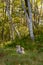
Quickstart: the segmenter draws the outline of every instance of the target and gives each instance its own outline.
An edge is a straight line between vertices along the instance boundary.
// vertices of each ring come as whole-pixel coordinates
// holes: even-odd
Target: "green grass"
[[[17,54],[14,48],[7,48],[5,49],[0,49],[0,65],[43,65],[43,52],[40,53],[33,51],[28,50],[28,52],[26,49],[25,54]]]
[[[40,35],[36,35],[35,40],[36,41],[32,41],[29,36],[25,37],[24,37],[21,39],[16,38],[14,41],[8,41],[1,44],[0,45],[1,45],[0,48],[1,46],[0,51],[0,65],[43,65],[43,34],[41,33]],[[25,51],[25,54],[20,54],[16,53],[16,48],[15,50],[16,45],[20,45],[19,44],[24,47]]]
[[[4,43],[2,43],[5,48],[15,48],[17,46],[15,45],[20,45],[26,49],[26,50],[30,49],[32,52],[34,49],[39,51],[40,53],[40,51],[43,52],[43,34],[41,35],[42,34],[35,36],[35,40],[33,41],[31,40],[29,36],[25,37],[24,37],[21,39],[17,38],[13,41],[8,41]]]

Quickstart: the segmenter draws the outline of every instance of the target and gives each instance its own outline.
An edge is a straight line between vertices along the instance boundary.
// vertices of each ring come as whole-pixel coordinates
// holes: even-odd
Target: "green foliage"
[[[12,19],[12,23],[10,23],[9,22],[9,18],[6,13],[5,8],[6,10],[6,4],[4,0],[0,0],[0,65],[43,65],[43,26],[36,23],[39,22],[40,22],[40,20],[43,20],[42,9],[41,7],[39,12],[38,6],[39,8],[42,4],[41,5],[41,0],[35,0],[38,2],[34,2],[34,3],[33,5],[32,0],[31,1],[32,9],[33,21],[35,21],[35,24],[37,28],[34,29],[35,40],[33,41],[31,40],[29,35],[29,31],[27,27],[27,22],[25,18],[26,18],[24,14],[24,12],[21,5],[21,1],[19,0],[12,0],[13,2],[12,3],[10,2],[11,15]],[[10,35],[10,29],[11,25],[9,25],[13,23],[14,24],[16,25],[13,27],[17,27],[18,32],[19,31],[21,37],[20,39],[15,31],[15,30],[14,28],[14,33],[15,39],[13,40],[11,40]],[[24,55],[20,54],[22,55],[16,53],[15,47],[17,46],[15,45],[22,45],[20,46],[24,47],[26,53]],[[39,21],[38,20],[39,18]]]
[[[12,48],[17,46],[15,45],[20,45],[24,47],[25,49],[29,50],[29,49],[33,51],[34,50],[38,50],[39,52],[43,52],[43,34],[42,29],[37,36],[36,32],[35,35],[36,33],[35,40],[36,41],[32,41],[29,36],[28,34],[26,37],[22,37],[20,40],[17,36],[15,39],[16,40],[9,42],[11,43],[5,46],[6,47],[7,46],[8,47],[12,47]]]
[[[30,50],[33,50],[36,49],[40,51],[43,51],[43,26],[40,25],[37,25],[38,28],[34,30],[34,34],[35,34],[35,41],[33,41],[30,39],[30,36],[29,36],[29,31],[27,27],[27,23],[25,18],[24,11],[23,11],[20,0],[13,0],[13,2],[12,3],[10,2],[10,8],[13,8],[11,10],[12,23],[11,24],[14,23],[16,27],[17,26],[17,29],[20,32],[21,39],[19,39],[19,37],[17,35],[14,29],[14,36],[15,36],[15,39],[11,41],[11,38],[10,38],[10,23],[9,23],[9,19],[8,18],[10,18],[6,15],[6,11],[5,11],[6,5],[4,1],[0,0],[0,40],[1,42],[0,43],[2,43],[4,45],[3,42],[5,43],[5,47],[16,47],[16,45],[20,45],[23,46],[25,49],[30,49]],[[35,18],[37,24],[37,22],[40,22],[40,20],[38,21],[38,19],[40,15],[40,19],[42,18],[43,19],[43,17],[39,11],[38,8],[39,6],[38,5],[39,0],[38,1],[36,0],[37,2],[34,3],[34,8],[33,5],[32,5],[33,3],[31,2],[31,5],[32,5],[33,12],[32,13],[33,13],[33,15],[35,14],[35,17],[34,16],[32,17],[34,19]],[[40,8],[41,10],[43,10]],[[31,1],[33,1],[31,0]],[[40,1],[41,2],[41,0]],[[17,24],[17,25],[16,25]]]
[[[32,43],[32,39],[31,41],[28,35],[27,37],[23,37],[22,39],[16,38],[15,41],[11,41],[8,45],[8,41],[7,43],[6,41],[7,45],[5,43],[5,47],[12,47],[13,48],[17,46],[15,45],[20,45],[26,49],[29,50],[27,49],[34,50],[35,49],[35,45],[33,41]]]

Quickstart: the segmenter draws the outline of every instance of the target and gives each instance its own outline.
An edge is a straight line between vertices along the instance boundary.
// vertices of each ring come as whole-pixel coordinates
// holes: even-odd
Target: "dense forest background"
[[[0,65],[43,65],[43,0],[0,0]],[[23,51],[25,52],[24,55],[22,51],[22,53],[17,52],[19,53],[16,52],[18,48],[16,50],[17,44],[19,48],[20,46],[20,51],[23,47]]]
[[[0,47],[2,45],[6,45],[7,41],[9,43],[15,44],[13,45],[18,44],[20,43],[21,45],[24,44],[25,45],[24,39],[28,39],[28,41],[26,41],[26,45],[28,43],[29,44],[30,43],[29,40],[32,41],[32,40],[36,42],[39,42],[40,46],[42,42],[43,44],[43,0],[30,0],[30,10],[29,7],[28,2],[25,0],[26,1],[18,0],[0,0]],[[29,23],[29,19],[31,19],[30,21]],[[21,42],[22,41],[24,42]]]

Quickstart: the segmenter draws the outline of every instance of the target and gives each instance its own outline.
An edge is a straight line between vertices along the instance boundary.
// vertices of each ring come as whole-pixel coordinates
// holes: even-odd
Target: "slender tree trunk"
[[[9,19],[10,29],[10,34],[11,40],[14,40],[14,28],[11,15],[10,14],[10,0],[6,0],[6,11]]]
[[[32,22],[32,13],[31,9],[30,0],[27,0],[28,6],[29,17],[30,21],[29,24],[30,36],[33,41],[34,39],[33,29]]]
[[[32,25],[32,14],[31,10],[30,1],[26,1],[28,2],[27,5],[28,3],[28,8],[29,16],[26,9],[25,8],[23,1],[21,0],[22,6],[24,10],[26,16],[28,29],[29,29],[31,39],[34,40],[34,37]]]
[[[20,33],[14,23],[13,27],[14,25],[14,29],[20,40],[21,36]],[[15,0],[12,0],[12,6],[11,13],[13,14],[14,13],[13,8],[14,10],[14,3],[13,5],[14,1]]]
[[[21,38],[21,37],[20,33],[17,28],[18,27],[15,27],[15,31],[17,34],[19,38],[20,40]]]
[[[6,7],[7,14],[9,18],[10,28],[10,35],[11,39],[15,40],[13,39],[15,39],[14,36],[14,29],[19,37],[20,39],[20,34],[18,30],[15,28],[15,24],[12,22],[12,18],[11,15],[12,11],[10,11],[11,7],[10,6],[10,0],[6,0],[6,5],[7,9]],[[12,2],[13,2],[13,1],[12,0]],[[13,6],[12,7],[13,9]],[[10,14],[10,12],[11,12],[11,13]]]

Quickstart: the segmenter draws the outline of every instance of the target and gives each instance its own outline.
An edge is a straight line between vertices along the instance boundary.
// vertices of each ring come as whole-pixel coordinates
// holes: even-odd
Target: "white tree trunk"
[[[10,14],[10,0],[6,0],[6,9],[7,15],[9,19],[10,29],[10,34],[11,40],[14,40],[14,28],[11,15]]]
[[[21,38],[21,37],[20,33],[17,28],[18,27],[15,27],[15,31],[17,34],[19,38],[20,40]]]
[[[31,39],[34,40],[33,28],[32,23],[32,13],[30,4],[30,0],[27,0],[28,6],[29,18],[29,23],[30,35]]]
[[[30,4],[30,2],[28,2],[28,6],[29,12],[29,17],[28,15],[25,8],[23,1],[21,0],[22,6],[22,7],[24,10],[26,16],[28,29],[29,29],[31,39],[34,40],[34,37],[32,25],[32,14]]]
[[[19,38],[21,38],[19,31],[16,29],[15,25],[12,21],[11,13],[10,8],[11,10],[10,4],[10,0],[6,0],[6,4],[7,8],[6,7],[7,14],[9,18],[10,28],[10,35],[11,39],[15,40],[13,39],[15,39],[14,34],[14,30],[15,30]]]

